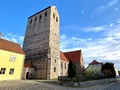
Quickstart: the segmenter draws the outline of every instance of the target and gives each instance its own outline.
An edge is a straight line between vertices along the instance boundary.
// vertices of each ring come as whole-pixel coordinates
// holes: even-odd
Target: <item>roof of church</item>
[[[93,60],[90,64],[89,62],[90,65],[97,64],[104,64],[102,63],[101,63],[95,60]]]
[[[70,60],[74,62],[80,62],[81,52],[81,50],[75,50],[77,51],[73,51],[60,53],[60,58],[63,60],[67,60],[65,59]]]
[[[62,60],[69,61],[66,57],[63,52],[60,51],[60,59]]]
[[[31,64],[24,64],[24,67],[35,68],[35,66]]]
[[[0,49],[8,51],[17,53],[21,54],[25,54],[21,48],[19,44],[12,42],[9,41],[4,39],[0,38]]]

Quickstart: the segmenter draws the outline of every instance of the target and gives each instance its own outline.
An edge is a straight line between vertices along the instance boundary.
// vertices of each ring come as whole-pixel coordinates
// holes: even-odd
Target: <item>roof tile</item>
[[[81,52],[81,50],[78,50],[74,51],[66,52],[62,53],[61,51],[60,55],[60,58],[63,60],[68,60],[66,61],[72,60],[74,62],[80,62]]]
[[[90,65],[97,64],[104,64],[102,63],[101,63],[95,60],[93,60],[90,64],[89,62]]]
[[[0,39],[0,49],[13,52],[21,54],[25,54],[21,48],[19,44],[13,42],[7,41],[9,40],[5,40],[1,38]]]

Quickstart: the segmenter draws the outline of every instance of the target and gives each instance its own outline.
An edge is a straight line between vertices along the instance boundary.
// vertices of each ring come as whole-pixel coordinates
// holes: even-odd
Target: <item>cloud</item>
[[[80,29],[83,30],[87,32],[92,32],[90,31],[94,32],[98,32],[106,30],[108,27],[107,25],[103,26],[105,25],[101,26],[92,27],[94,26],[87,27],[84,27]]]
[[[84,9],[82,9],[81,12],[82,15],[84,13]]]
[[[120,8],[116,8],[114,10],[116,11]]]
[[[103,31],[105,32],[99,34],[103,34],[104,37],[97,38],[91,39],[90,37],[86,39],[79,37],[74,36],[70,37],[69,38],[66,34],[60,36],[62,37],[64,36],[64,38],[62,38],[61,39],[60,47],[62,51],[66,51],[77,50],[82,49],[83,53],[84,61],[85,59],[85,64],[88,64],[89,63],[94,59],[98,60],[100,62],[112,62],[116,64],[117,64],[117,68],[120,69],[120,23],[113,23],[112,27],[109,27],[109,29]],[[105,25],[102,27],[107,27],[110,25]],[[100,30],[104,30],[102,29],[100,29]],[[99,28],[98,30],[99,32]]]
[[[110,28],[110,25],[104,25],[96,26],[92,26],[82,27],[78,25],[67,25],[69,26],[65,26],[60,29],[64,31],[70,30],[68,31],[74,31],[72,30],[77,31],[91,32],[99,32],[104,31]]]
[[[100,6],[96,9],[95,10],[92,16],[102,13],[110,7],[111,7],[116,4],[118,4],[116,3],[120,0],[112,0],[106,5],[102,5]],[[115,9],[118,10],[118,8]]]
[[[109,7],[114,5],[120,0],[113,0],[109,2],[107,6],[109,6]]]
[[[24,38],[24,36],[19,35],[11,33],[6,33],[8,34],[3,34],[2,37],[4,39],[17,43],[21,45],[22,46]]]

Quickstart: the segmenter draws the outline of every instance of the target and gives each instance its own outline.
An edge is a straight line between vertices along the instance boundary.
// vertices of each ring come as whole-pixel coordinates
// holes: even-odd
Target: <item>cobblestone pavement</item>
[[[109,85],[109,86],[102,89],[100,90],[120,90],[120,77],[117,82],[116,82],[111,85]]]
[[[55,85],[45,83],[39,82],[28,80],[21,80],[19,81],[0,81],[0,90],[120,90],[120,87],[120,86],[119,87],[118,84],[119,86],[120,84],[120,82],[115,82],[99,85],[94,86],[79,88],[68,87]],[[108,88],[114,86],[115,85],[116,86],[117,84],[118,87],[117,88],[119,88],[119,89],[116,89],[112,88],[114,89]]]

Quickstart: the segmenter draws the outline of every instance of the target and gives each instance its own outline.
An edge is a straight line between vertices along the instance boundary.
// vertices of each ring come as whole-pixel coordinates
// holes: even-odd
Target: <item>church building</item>
[[[60,49],[60,20],[58,12],[56,6],[49,6],[43,10],[29,17],[28,19],[25,36],[23,47],[23,49],[26,55],[25,60],[23,75],[23,79],[33,78],[38,79],[51,79],[58,78],[58,76],[66,76],[67,74],[69,60],[71,60],[75,63],[76,67],[76,71],[78,75],[81,75],[83,73],[84,69],[84,64],[81,50],[66,52],[61,52]]]

